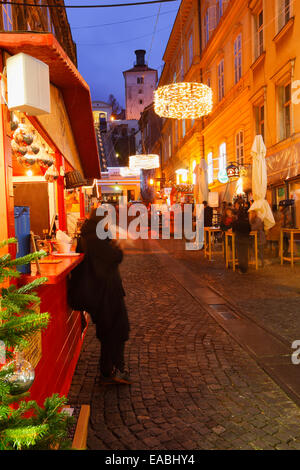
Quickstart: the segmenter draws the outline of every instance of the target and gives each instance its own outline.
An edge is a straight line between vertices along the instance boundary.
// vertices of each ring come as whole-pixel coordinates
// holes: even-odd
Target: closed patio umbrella
[[[207,201],[208,199],[208,167],[205,159],[203,157],[200,162],[200,164],[196,165],[195,169],[194,170],[194,174],[196,175],[196,179],[194,187],[194,194],[196,202],[202,204],[203,201]]]
[[[252,192],[254,201],[249,210],[250,211],[256,211],[258,215],[264,223],[265,229],[268,230],[276,224],[269,204],[266,199],[267,185],[267,169],[265,156],[266,154],[266,148],[261,135],[256,135],[254,141],[251,151],[251,155],[253,159],[252,168]]]

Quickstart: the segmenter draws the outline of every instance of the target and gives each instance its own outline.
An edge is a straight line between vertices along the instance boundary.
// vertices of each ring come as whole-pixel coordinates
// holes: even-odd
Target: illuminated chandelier
[[[197,119],[209,114],[212,110],[213,106],[213,96],[212,89],[206,85],[201,83],[187,82],[180,82],[167,85],[158,88],[154,93],[154,108],[156,113],[161,117],[179,119]]]
[[[132,170],[147,170],[159,168],[160,164],[159,160],[160,160],[158,155],[154,154],[137,154],[139,155],[134,155],[129,157],[129,169]]]

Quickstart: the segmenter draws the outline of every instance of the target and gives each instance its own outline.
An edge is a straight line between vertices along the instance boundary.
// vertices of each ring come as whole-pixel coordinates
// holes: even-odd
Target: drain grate
[[[214,310],[221,316],[226,320],[235,320],[239,318],[237,316],[227,305],[223,304],[210,304],[209,307],[210,307]]]

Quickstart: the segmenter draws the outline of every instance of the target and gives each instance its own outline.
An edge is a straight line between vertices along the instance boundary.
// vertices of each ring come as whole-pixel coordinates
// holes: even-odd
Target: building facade
[[[212,114],[195,122],[165,120],[163,130],[164,149],[163,160],[170,179],[174,179],[174,172],[179,166],[189,170],[188,180],[191,184],[193,178],[192,167],[203,157],[207,160],[210,190],[219,192],[220,201],[224,199],[230,200],[235,192],[236,182],[222,183],[225,169],[231,162],[245,168],[249,175],[245,180],[245,190],[251,190],[251,148],[256,133],[263,136],[267,149],[268,185],[268,199],[271,204],[277,204],[284,199],[297,198],[299,188],[300,162],[299,146],[300,128],[299,87],[300,69],[298,24],[300,20],[300,4],[293,0],[233,0],[229,1],[203,0],[182,0],[164,56],[165,66],[159,85],[180,81],[201,81],[213,89],[214,103]]]

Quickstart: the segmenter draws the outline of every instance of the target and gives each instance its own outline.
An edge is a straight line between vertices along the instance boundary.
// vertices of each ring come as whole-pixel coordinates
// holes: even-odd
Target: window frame
[[[225,141],[223,141],[219,146],[219,154],[218,158],[219,164],[219,172],[222,170],[226,170],[227,164],[227,145]],[[224,150],[225,147],[225,152],[221,152]]]
[[[240,130],[236,132],[235,137],[235,145],[236,161],[237,165],[243,166],[245,162],[244,160],[245,156],[244,137],[244,129],[238,129]],[[242,135],[242,140],[241,138]]]
[[[12,5],[7,3],[6,4],[2,4],[2,12],[3,26],[3,30],[6,31],[13,31],[13,16]]]
[[[241,80],[242,76],[242,33],[240,32],[236,37],[234,41],[234,83],[236,84]]]
[[[214,180],[214,168],[213,157],[213,153],[211,150],[207,155],[207,167],[208,167],[207,171],[208,181],[208,185],[213,184]]]
[[[217,66],[218,86],[218,99],[220,103],[225,96],[225,77],[224,68],[225,70],[224,58],[222,58],[219,62]],[[220,66],[222,65],[222,71],[220,67]]]

